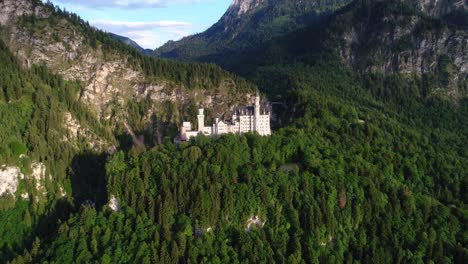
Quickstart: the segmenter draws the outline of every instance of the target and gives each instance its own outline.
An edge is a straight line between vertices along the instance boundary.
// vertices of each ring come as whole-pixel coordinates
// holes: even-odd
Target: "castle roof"
[[[234,114],[240,116],[251,116],[255,114],[255,107],[253,106],[242,106],[234,109]],[[271,109],[269,105],[267,104],[265,104],[260,106],[260,113],[261,115],[269,113],[271,113]]]

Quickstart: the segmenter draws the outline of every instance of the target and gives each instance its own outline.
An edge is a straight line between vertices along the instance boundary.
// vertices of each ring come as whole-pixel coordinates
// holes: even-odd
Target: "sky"
[[[92,25],[100,29],[130,38],[135,41],[144,48],[155,49],[170,40],[178,40],[185,36],[202,32],[218,21],[227,9],[233,0],[52,0],[53,3],[63,9],[77,14]]]

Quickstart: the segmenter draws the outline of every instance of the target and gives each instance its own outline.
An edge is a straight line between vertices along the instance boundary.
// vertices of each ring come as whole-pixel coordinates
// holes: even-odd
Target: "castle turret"
[[[260,96],[257,94],[255,98],[255,102],[254,117],[254,131],[259,131],[260,125]]]
[[[197,115],[198,121],[198,130],[199,132],[203,132],[204,128],[204,109],[202,108],[200,108],[198,112],[198,117]]]

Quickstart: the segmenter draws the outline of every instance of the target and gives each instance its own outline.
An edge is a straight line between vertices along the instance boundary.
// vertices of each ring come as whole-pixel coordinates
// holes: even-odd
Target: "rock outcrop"
[[[251,10],[256,8],[262,4],[266,0],[233,0],[229,8],[228,13],[231,12],[238,15],[239,16],[244,14],[250,11]]]
[[[112,195],[108,203],[108,206],[112,211],[117,212],[119,211],[120,207],[118,201],[114,195]]]
[[[10,166],[2,165],[0,168],[0,197],[4,195],[11,195],[15,197],[19,186],[20,180],[25,180],[31,182],[35,192],[38,195],[34,198],[37,202],[47,197],[47,190],[44,184],[46,180],[46,167],[43,163],[37,162],[32,162],[29,169],[30,173],[26,174],[22,173],[20,168],[15,166]],[[23,192],[20,196],[25,200],[29,199],[30,196],[28,192]],[[29,191],[33,191],[33,190],[26,190]]]
[[[20,179],[24,179],[24,175],[25,174],[21,173],[20,168],[16,167],[11,167],[4,166],[0,167],[0,197],[4,195],[15,195],[16,192],[18,187],[19,181]]]

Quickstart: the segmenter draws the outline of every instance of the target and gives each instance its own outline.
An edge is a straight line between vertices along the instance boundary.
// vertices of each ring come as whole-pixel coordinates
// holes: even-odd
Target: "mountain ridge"
[[[154,54],[158,57],[169,58],[177,58],[184,61],[213,61],[205,58],[219,53],[228,52],[237,52],[254,48],[261,44],[285,33],[301,28],[310,23],[319,19],[323,15],[345,5],[352,0],[327,0],[323,1],[313,0],[295,0],[291,1],[283,0],[241,0],[243,1],[234,0],[226,12],[217,23],[204,32],[193,36],[186,37],[177,42],[171,41],[156,50]]]

